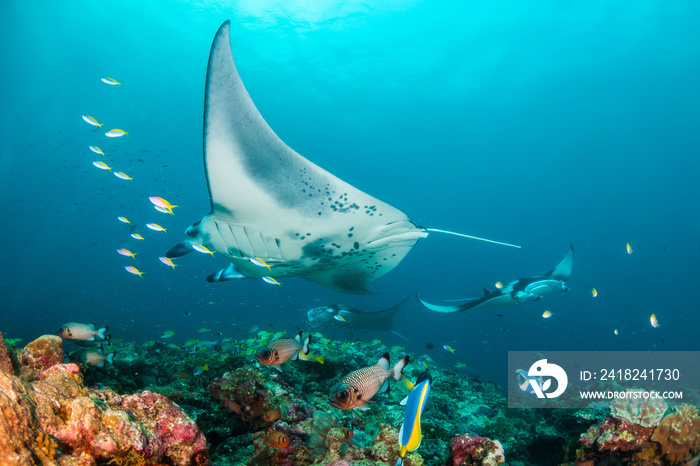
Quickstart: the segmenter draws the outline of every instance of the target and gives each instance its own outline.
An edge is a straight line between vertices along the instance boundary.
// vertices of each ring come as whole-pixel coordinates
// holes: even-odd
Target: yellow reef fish
[[[176,205],[173,205],[166,200],[160,197],[156,196],[152,196],[148,198],[152,204],[154,204],[155,208],[161,212],[166,213],[173,215],[172,209],[180,206]]]
[[[495,287],[498,289],[502,289],[503,287],[503,283],[500,281],[499,281],[495,283]]]
[[[204,246],[202,245],[196,244],[192,244],[193,249],[199,252],[203,253],[207,253],[213,256],[214,253]]]
[[[117,85],[121,86],[122,84],[123,83],[119,82],[112,78],[108,77],[102,77],[101,80],[103,83],[111,85]]]
[[[547,310],[542,314],[542,317],[546,319],[551,317],[554,314],[551,311]]]
[[[128,219],[122,216],[118,217],[118,220],[123,223],[127,224],[131,223]]]
[[[591,292],[592,297],[597,297],[598,293],[596,289],[597,288],[593,288],[592,287]]]
[[[166,229],[159,225],[154,223],[150,223],[146,225],[149,229],[156,231],[159,231],[166,232]]]
[[[132,233],[130,236],[135,239],[140,240],[144,240],[144,239],[140,234],[136,233]]]
[[[198,333],[207,333],[211,332],[211,329],[209,328],[200,328],[198,331]]]
[[[104,156],[105,154],[104,153],[99,147],[95,146],[89,146],[89,149],[95,153],[99,154]]]
[[[309,355],[305,355],[301,353],[299,353],[299,357],[297,357],[301,360],[308,361],[313,361],[317,362],[321,364],[324,364],[325,357],[324,356],[318,357],[314,354],[312,353],[307,354]]]
[[[101,161],[93,161],[93,165],[98,168],[104,170],[112,170],[112,168],[108,166],[108,165]]]
[[[160,337],[161,338],[169,338],[175,335],[175,332],[170,330],[168,330],[164,332],[163,333]]]
[[[266,267],[269,269],[271,269],[269,265],[267,263],[260,259],[256,257],[253,257],[249,258],[250,262],[258,266],[262,267]]]
[[[131,181],[132,179],[131,177],[122,172],[114,172],[114,175],[119,178],[125,180]]]
[[[101,127],[103,125],[96,121],[96,119],[91,116],[89,116],[83,115],[82,117],[84,121],[93,126]]]
[[[200,375],[204,372],[209,370],[208,365],[208,363],[203,366],[199,366],[195,367],[194,372],[193,370],[193,375],[196,376]]]
[[[139,270],[132,266],[126,266],[125,268],[128,272],[132,274],[137,275],[142,278],[143,272],[140,272]]]
[[[455,350],[448,345],[443,345],[443,347],[445,350],[450,352],[454,354]]]
[[[626,244],[626,249],[628,254],[632,254],[633,252],[633,250],[629,243]]]
[[[272,277],[268,276],[263,277],[261,278],[266,282],[270,284],[275,284],[279,286],[281,286],[281,285],[277,280]]]
[[[171,259],[166,257],[159,257],[159,259],[162,263],[171,267],[174,269],[177,265],[173,263]]]
[[[619,334],[618,329],[614,329],[614,334],[617,335]]]
[[[654,313],[650,317],[650,322],[653,328],[658,328],[660,325]]]
[[[129,134],[128,133],[128,132],[124,130],[120,129],[113,129],[105,133],[105,136],[112,138],[122,137]]]
[[[130,251],[126,249],[122,248],[123,249],[118,249],[117,252],[121,255],[131,257],[135,259],[135,255],[138,253],[133,253]]]

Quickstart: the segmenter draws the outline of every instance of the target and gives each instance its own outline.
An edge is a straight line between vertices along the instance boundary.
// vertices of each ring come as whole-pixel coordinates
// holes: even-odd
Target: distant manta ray
[[[554,269],[541,276],[523,278],[510,282],[496,290],[484,290],[484,297],[473,299],[457,305],[439,305],[429,303],[418,297],[419,302],[428,309],[440,313],[456,313],[482,306],[508,306],[542,299],[544,295],[557,291],[568,292],[570,288],[564,283],[571,277],[574,255],[574,248],[571,244],[569,250],[564,258]]]
[[[204,162],[211,203],[211,213],[187,229],[187,240],[174,247],[165,255],[170,258],[182,256],[197,247],[219,253],[232,263],[228,267],[207,277],[210,282],[247,278],[280,277],[301,277],[337,291],[349,293],[368,293],[366,285],[394,268],[418,241],[432,231],[451,233],[417,226],[401,211],[357,189],[304,158],[289,147],[273,132],[256,108],[245,88],[234,64],[230,42],[230,22],[226,21],[219,29],[212,44],[207,71],[204,116]],[[484,240],[466,235],[457,235]]]

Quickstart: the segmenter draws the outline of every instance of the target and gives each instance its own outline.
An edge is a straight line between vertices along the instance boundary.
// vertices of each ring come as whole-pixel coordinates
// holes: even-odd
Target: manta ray
[[[508,306],[531,301],[538,301],[545,295],[557,291],[568,292],[570,288],[564,284],[569,279],[572,272],[574,253],[573,245],[570,245],[569,251],[561,262],[552,270],[541,276],[522,278],[511,282],[496,290],[484,290],[484,296],[478,299],[474,299],[458,305],[442,305],[432,304],[418,298],[421,304],[428,309],[440,313],[455,313],[473,309],[480,306]]]
[[[369,293],[365,285],[395,268],[418,240],[426,237],[429,231],[443,231],[416,226],[402,211],[357,189],[301,156],[283,142],[263,119],[245,88],[234,63],[230,40],[230,22],[226,21],[216,33],[211,49],[207,68],[204,111],[204,163],[212,212],[186,230],[187,240],[172,248],[165,256],[171,258],[178,257],[195,250],[220,254],[231,263],[228,267],[208,276],[210,282],[247,278],[262,278],[274,284],[281,277],[301,277],[336,291],[359,294]]]
[[[409,299],[410,295],[397,304],[384,310],[368,312],[340,304],[335,304],[316,307],[307,311],[306,323],[313,328],[317,328],[325,324],[331,324],[341,328],[373,330],[391,331],[393,327],[393,322],[396,315],[401,306]]]

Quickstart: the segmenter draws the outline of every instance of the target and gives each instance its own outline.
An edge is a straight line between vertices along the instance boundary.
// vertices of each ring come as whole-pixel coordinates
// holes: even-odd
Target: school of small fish
[[[127,170],[121,171],[115,167],[108,159],[119,153],[119,149],[115,147],[111,148],[103,146],[108,141],[117,141],[124,137],[130,138],[129,132],[121,127],[113,127],[101,134],[98,130],[104,127],[104,122],[97,119],[101,116],[95,116],[88,114],[84,114],[81,119],[93,129],[92,134],[98,137],[102,135],[107,138],[101,143],[95,140],[93,144],[88,146],[89,153],[101,156],[103,160],[92,160],[92,165],[98,169],[113,173],[116,178],[124,181],[133,182],[135,177]],[[130,238],[138,242],[147,240],[139,231],[138,225],[125,216],[117,216],[118,221],[124,225]],[[148,199],[158,212],[174,215],[173,209],[180,207],[159,196],[149,196]],[[167,225],[163,226],[157,223],[152,222],[141,224],[148,230],[167,234]],[[133,252],[128,247],[120,247],[115,249],[119,254],[137,261],[138,250]],[[124,83],[112,77],[101,77],[100,81],[109,87],[121,88]],[[133,275],[143,278],[145,273],[134,265],[124,265],[125,271]],[[173,260],[168,257],[156,257],[161,263],[173,269],[177,267]],[[264,262],[258,259],[253,262],[259,265],[266,266]],[[141,152],[151,152],[145,149]],[[144,161],[138,158],[139,163]],[[207,248],[201,247],[200,251]],[[142,262],[141,256],[138,263]],[[205,250],[208,252],[213,255],[211,251]]]
[[[110,149],[104,150],[99,146],[94,144],[88,146],[88,150],[105,158],[104,160],[93,160],[91,164],[98,169],[113,173],[116,178],[124,181],[133,182],[135,178],[127,171],[121,171],[113,166],[106,160],[110,154],[117,153],[118,149]],[[157,212],[174,215],[174,209],[179,206],[160,196],[148,196],[149,200]],[[134,223],[125,216],[118,216],[119,222],[129,226],[128,233],[131,238],[138,241],[146,241],[145,237],[138,231],[138,225]],[[129,131],[115,127],[103,133],[107,140],[114,141],[125,137],[130,138]],[[82,120],[93,128],[93,133],[99,134],[98,130],[104,127],[104,122],[99,121],[95,116],[84,114]],[[123,87],[123,82],[111,77],[101,77],[100,81],[108,86],[119,88]],[[146,229],[167,234],[167,227],[153,222],[143,224]],[[272,265],[257,257],[249,257],[251,263],[271,270]],[[178,266],[170,257],[156,257],[160,262],[174,270]],[[127,272],[142,278],[145,274],[135,266],[130,265],[123,267]],[[204,245],[192,244],[193,250],[213,256],[215,252],[210,250]],[[116,249],[119,254],[135,259],[138,252],[131,252],[124,247]],[[273,285],[281,286],[280,282],[270,276],[264,276],[261,280]],[[146,150],[141,152],[150,152]]]

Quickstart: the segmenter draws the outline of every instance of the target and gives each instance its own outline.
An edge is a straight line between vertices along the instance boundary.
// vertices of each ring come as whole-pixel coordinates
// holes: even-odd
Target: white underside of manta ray
[[[417,226],[401,211],[355,188],[299,155],[278,138],[259,113],[244,86],[234,64],[227,21],[220,28],[213,41],[207,71],[204,117],[204,161],[211,202],[211,213],[187,229],[187,240],[171,249],[166,257],[178,257],[191,251],[196,244],[224,256],[232,263],[229,267],[207,277],[212,282],[243,278],[282,277],[301,277],[337,291],[349,293],[367,293],[366,285],[394,268],[420,239],[426,237],[430,230]]]

